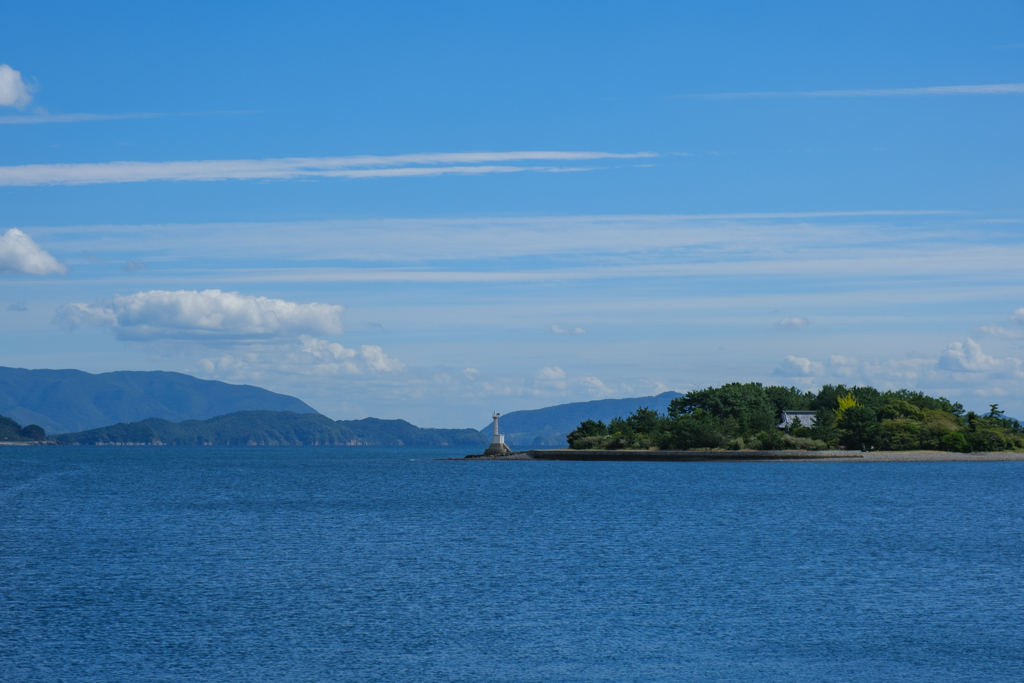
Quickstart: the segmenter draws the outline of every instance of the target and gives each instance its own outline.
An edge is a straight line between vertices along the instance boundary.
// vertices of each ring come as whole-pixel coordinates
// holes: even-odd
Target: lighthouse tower
[[[492,416],[493,420],[493,434],[492,441],[488,448],[485,450],[484,455],[504,455],[512,452],[504,442],[504,435],[499,432],[499,421],[500,413],[494,412]]]

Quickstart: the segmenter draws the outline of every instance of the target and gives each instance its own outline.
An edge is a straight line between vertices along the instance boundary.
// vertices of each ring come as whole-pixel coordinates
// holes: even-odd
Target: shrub
[[[881,422],[882,436],[882,446],[888,450],[914,450],[920,448],[922,427],[921,422],[911,419],[886,419]]]
[[[604,425],[603,421],[594,421],[588,419],[580,424],[579,427],[568,434],[566,438],[569,444],[570,448],[577,449],[588,448],[579,444],[585,439],[595,437],[605,437],[608,433],[608,428]]]
[[[991,430],[978,430],[978,431],[966,433],[966,438],[971,447],[974,452],[1002,451],[1006,449],[1007,444],[1003,436],[996,432]]]
[[[942,451],[969,453],[972,449],[963,432],[957,432],[949,432],[940,436],[938,445]]]
[[[827,450],[827,444],[823,441],[807,438],[801,438],[790,435],[784,435],[783,440],[785,444],[785,449],[800,450]]]
[[[786,450],[791,448],[791,444],[786,440],[786,435],[776,430],[765,430],[755,435],[759,445],[758,450]]]
[[[715,448],[722,447],[728,437],[723,431],[719,422],[710,415],[700,410],[692,414],[680,416],[672,422],[668,442],[673,449],[686,450],[697,448]]]

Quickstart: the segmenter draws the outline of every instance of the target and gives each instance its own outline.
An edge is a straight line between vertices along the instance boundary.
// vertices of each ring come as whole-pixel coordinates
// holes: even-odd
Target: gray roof
[[[798,417],[802,426],[807,427],[813,426],[815,421],[815,411],[787,411],[783,410],[781,415],[782,419],[781,423],[776,427],[786,429],[791,427],[794,420]]]

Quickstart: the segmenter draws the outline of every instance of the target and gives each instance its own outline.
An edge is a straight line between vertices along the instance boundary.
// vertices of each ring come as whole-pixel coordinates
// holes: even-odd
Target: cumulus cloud
[[[857,359],[838,355],[831,355],[828,362],[828,368],[830,373],[841,377],[851,377],[856,373],[858,365]]]
[[[581,171],[590,169],[558,165],[536,166],[509,165],[516,162],[544,161],[558,163],[573,161],[653,157],[654,153],[644,152],[623,154],[604,152],[519,151],[515,152],[479,152],[340,157],[144,162],[119,162],[72,164],[41,164],[0,167],[0,186],[72,185],[158,181],[280,180],[315,177],[369,178],[431,176],[454,174],[473,175],[500,173]]]
[[[561,368],[557,367],[544,367],[536,373],[535,378],[538,381],[558,381],[566,379],[566,373]]]
[[[884,361],[874,361],[864,362],[860,367],[861,376],[869,383],[878,384],[892,388],[908,388],[916,385],[919,379],[932,377],[937,363],[935,358],[909,358],[907,359],[892,359]]]
[[[534,378],[534,393],[545,393],[549,391],[554,390],[561,392],[567,389],[568,385],[566,372],[560,368],[556,366],[554,367],[544,367],[535,373]]]
[[[807,326],[810,321],[804,317],[786,317],[775,323],[775,327],[780,328],[801,328]]]
[[[9,272],[39,275],[44,275],[56,273],[67,274],[67,267],[37,245],[28,235],[16,228],[11,228],[0,237],[0,272]]]
[[[566,329],[556,324],[551,326],[551,331],[553,334],[564,335],[580,335],[588,333],[585,329],[579,327],[575,327],[572,329]]]
[[[946,351],[939,357],[938,368],[954,372],[1001,374],[1013,376],[1022,376],[1021,369],[1021,360],[1014,358],[1007,358],[999,359],[984,353],[978,343],[968,338],[965,343],[955,342],[950,344]]]
[[[781,362],[779,367],[775,370],[774,374],[781,376],[792,377],[806,377],[822,374],[824,369],[822,363],[803,357],[798,357],[789,355]]]
[[[307,353],[336,365],[336,369],[355,374],[367,370],[377,372],[395,372],[404,369],[404,364],[384,353],[380,346],[370,345],[362,345],[359,351],[345,347],[340,344],[317,338],[303,335],[302,340],[302,350]]]
[[[21,109],[32,101],[31,89],[23,80],[20,72],[15,70],[7,64],[0,64],[0,106],[12,106]]]
[[[27,312],[28,309],[24,302],[19,302],[15,303],[8,304],[7,310],[13,312]]]
[[[1012,314],[1011,319],[1015,322],[1020,324],[1024,324],[1024,308],[1019,308]]]
[[[403,364],[397,360],[389,357],[383,352],[380,346],[368,345],[361,346],[360,355],[369,367],[374,370],[382,372],[392,372],[400,370],[404,368]]]
[[[986,325],[978,328],[981,332],[995,337],[1009,339],[1019,339],[1024,337],[1024,332],[1008,329],[998,325]]]
[[[592,376],[585,376],[580,378],[579,383],[593,396],[606,397],[616,393],[604,384],[599,378]]]
[[[341,317],[344,310],[342,306],[319,303],[303,304],[212,289],[202,291],[188,290],[172,291],[152,290],[125,296],[119,295],[105,304],[68,303],[58,308],[56,322],[70,329],[85,326],[111,327],[120,339],[269,337],[292,333],[340,333],[342,329]]]

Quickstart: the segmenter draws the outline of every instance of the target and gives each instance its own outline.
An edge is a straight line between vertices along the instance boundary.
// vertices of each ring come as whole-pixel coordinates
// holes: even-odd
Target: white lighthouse
[[[500,413],[494,412],[492,416],[493,420],[493,432],[492,441],[488,448],[485,450],[484,455],[504,455],[512,452],[504,442],[504,435],[499,432],[499,421]]]

